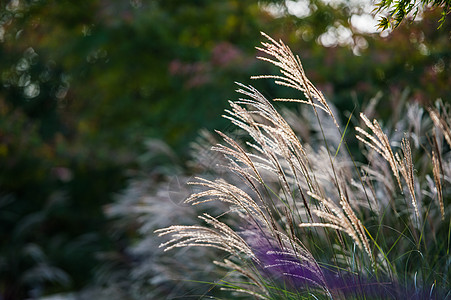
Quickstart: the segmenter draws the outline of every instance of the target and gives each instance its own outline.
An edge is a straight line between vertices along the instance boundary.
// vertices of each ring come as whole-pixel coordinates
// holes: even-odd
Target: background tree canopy
[[[447,15],[450,13],[451,3],[449,0],[428,0],[406,1],[392,1],[382,0],[376,4],[378,11],[388,11],[388,17],[382,17],[379,21],[379,26],[384,29],[391,27],[396,27],[400,25],[403,20],[410,16],[414,18],[426,8],[439,8],[441,11],[441,17],[439,21],[439,27],[441,27],[445,21]]]
[[[113,236],[102,209],[135,173],[142,165],[147,139],[161,139],[173,149],[179,162],[186,159],[190,141],[194,140],[200,129],[223,129],[227,126],[221,115],[229,99],[236,99],[234,81],[249,83],[249,75],[270,73],[269,66],[256,64],[254,47],[260,45],[260,30],[284,39],[303,59],[309,78],[322,88],[347,119],[353,109],[379,95],[384,101],[379,112],[383,116],[395,105],[388,99],[428,102],[451,96],[449,33],[451,28],[448,20],[437,30],[437,20],[442,19],[441,9],[425,12],[421,20],[405,24],[394,31],[381,33],[375,30],[377,23],[369,16],[373,6],[349,6],[347,2],[309,1],[206,0],[186,1],[107,1],[95,0],[65,1],[25,1],[13,0],[0,3],[0,169],[0,299],[19,299],[81,289],[92,281],[98,262],[97,253],[118,253],[125,247],[124,240]],[[269,82],[255,81],[256,85],[269,96],[280,88]],[[290,92],[281,88],[278,95]]]

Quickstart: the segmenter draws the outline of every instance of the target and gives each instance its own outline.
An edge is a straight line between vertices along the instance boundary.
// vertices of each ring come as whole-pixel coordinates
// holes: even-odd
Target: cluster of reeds
[[[205,265],[212,263],[231,271],[215,284],[234,293],[244,293],[260,299],[377,299],[439,299],[450,297],[451,276],[450,235],[451,227],[449,206],[451,191],[451,126],[446,106],[440,105],[423,110],[419,105],[410,105],[402,119],[385,132],[379,122],[371,119],[364,113],[360,114],[360,125],[355,128],[356,137],[361,143],[359,150],[365,157],[364,162],[358,162],[347,142],[351,137],[349,125],[343,127],[323,95],[308,79],[300,61],[282,41],[276,41],[265,35],[268,40],[259,49],[264,55],[259,59],[272,63],[280,69],[281,75],[254,76],[255,79],[267,78],[274,79],[276,83],[300,91],[303,99],[273,99],[277,101],[299,102],[310,106],[321,145],[311,145],[302,139],[302,134],[293,129],[302,125],[287,121],[261,93],[251,86],[239,84],[240,99],[229,103],[231,108],[225,117],[247,134],[242,140],[218,131],[224,141],[211,149],[224,155],[226,162],[221,166],[228,175],[218,178],[197,178],[190,183],[199,189],[184,201],[195,206],[213,202],[223,203],[224,211],[216,214],[204,213],[198,217],[204,225],[173,225],[155,231],[158,235],[170,238],[160,246],[166,251],[176,248],[197,246],[217,248],[227,254],[223,260],[206,261]]]

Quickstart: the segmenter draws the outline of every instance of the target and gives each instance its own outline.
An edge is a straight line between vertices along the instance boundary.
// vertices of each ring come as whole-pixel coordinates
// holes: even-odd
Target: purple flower
[[[405,287],[389,279],[373,278],[335,268],[335,269],[319,266],[311,254],[293,241],[287,242],[288,238],[284,239],[275,239],[268,234],[255,229],[242,232],[243,237],[254,252],[259,271],[268,283],[296,293],[314,289],[318,289],[328,292],[333,298],[346,299],[412,299],[416,300],[425,299],[443,299],[444,292],[433,289],[421,289]]]
[[[259,234],[258,230],[248,230],[242,233],[244,238],[253,251],[256,257],[260,271],[266,278],[276,284],[281,284],[285,287],[291,290],[298,291],[304,289],[308,286],[324,289],[325,285],[324,277],[320,268],[309,252],[301,247],[291,246],[285,246],[286,242],[281,240],[276,241],[266,233]]]

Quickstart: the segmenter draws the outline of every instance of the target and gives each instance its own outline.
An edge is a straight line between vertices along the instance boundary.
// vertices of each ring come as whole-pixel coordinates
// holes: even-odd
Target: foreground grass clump
[[[217,201],[227,204],[228,208],[216,216],[206,213],[198,216],[206,225],[174,225],[155,231],[161,236],[170,236],[169,240],[161,245],[166,250],[182,247],[200,246],[217,248],[228,253],[225,259],[210,262],[231,271],[218,283],[223,289],[251,295],[256,298],[267,299],[434,299],[450,298],[449,289],[451,282],[450,230],[451,132],[447,109],[441,105],[424,110],[417,105],[411,105],[405,112],[405,116],[396,123],[392,135],[383,130],[379,122],[368,117],[371,111],[360,114],[360,125],[355,128],[366,162],[358,163],[346,142],[348,126],[343,127],[323,95],[307,78],[300,61],[283,42],[266,37],[270,41],[259,48],[265,55],[259,58],[280,68],[281,75],[257,76],[253,78],[272,78],[278,84],[292,88],[304,95],[303,99],[273,99],[277,101],[299,102],[310,106],[313,125],[320,138],[307,143],[295,129],[304,127],[283,117],[267,99],[253,87],[240,84],[238,92],[244,97],[231,103],[226,117],[241,130],[247,133],[248,137],[238,139],[218,131],[224,142],[212,148],[227,158],[226,175],[216,178],[197,178],[192,184],[201,188],[186,199],[185,203],[196,205]]]

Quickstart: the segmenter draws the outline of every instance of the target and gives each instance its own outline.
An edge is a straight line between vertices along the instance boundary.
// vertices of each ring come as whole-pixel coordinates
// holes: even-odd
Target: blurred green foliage
[[[220,116],[228,98],[233,96],[233,80],[248,78],[255,44],[254,40],[262,26],[260,18],[264,17],[256,1],[225,1],[221,4],[211,1],[191,1],[183,4],[173,1],[152,1],[142,5],[125,1],[12,1],[1,4],[1,24],[0,65],[1,75],[0,98],[1,113],[0,132],[0,191],[1,201],[0,294],[3,299],[20,299],[68,290],[77,290],[91,281],[96,263],[95,254],[113,249],[113,241],[107,233],[107,225],[101,206],[112,201],[112,195],[124,187],[127,169],[134,165],[147,137],[164,139],[182,154],[188,148],[187,144],[201,127],[219,128],[222,122]]]
[[[420,22],[408,24],[382,39],[377,33],[367,34],[351,26],[350,17],[356,11],[343,4],[331,6],[317,0],[310,1],[311,14],[300,17],[290,15],[283,1],[232,0],[222,1],[197,0],[193,1],[105,1],[97,0],[61,1],[50,0],[20,1],[13,0],[0,4],[0,236],[0,294],[3,299],[19,299],[81,288],[91,281],[97,261],[95,255],[121,247],[108,232],[108,223],[102,212],[102,206],[112,201],[114,194],[125,186],[128,169],[137,167],[137,158],[144,150],[143,141],[147,138],[163,139],[184,159],[189,145],[201,128],[226,130],[226,122],[220,117],[229,99],[236,99],[234,81],[248,82],[249,75],[272,73],[268,66],[256,64],[254,47],[260,43],[260,30],[282,38],[302,57],[308,74],[342,112],[351,111],[355,106],[368,101],[380,91],[386,95],[400,95],[409,87],[412,101],[430,102],[441,96],[446,102],[451,94],[449,36],[450,22],[437,31],[434,19],[440,13],[432,12]],[[323,47],[320,36],[340,26],[351,32],[350,39]],[[265,81],[253,82],[268,95],[283,95],[290,92]],[[384,103],[381,113],[387,113],[392,104]],[[283,14],[274,14],[266,7],[278,8]]]
[[[451,1],[447,0],[427,0],[405,1],[401,1],[383,0],[376,3],[377,11],[388,11],[388,16],[381,17],[379,21],[379,26],[384,29],[392,27],[396,28],[400,25],[402,21],[410,17],[414,19],[425,7],[432,7],[441,9],[441,16],[438,27],[441,27],[445,21],[446,17],[450,12],[451,5]]]

